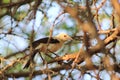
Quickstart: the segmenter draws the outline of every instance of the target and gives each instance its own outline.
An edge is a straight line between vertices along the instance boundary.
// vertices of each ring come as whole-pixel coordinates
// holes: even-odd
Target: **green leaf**
[[[1,2],[6,3],[10,3],[10,0],[4,0]]]

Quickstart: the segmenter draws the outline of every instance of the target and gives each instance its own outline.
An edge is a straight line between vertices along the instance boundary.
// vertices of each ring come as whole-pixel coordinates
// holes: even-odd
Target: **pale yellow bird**
[[[48,50],[51,52],[56,52],[57,51],[63,46],[64,42],[72,40],[72,38],[68,35],[65,33],[61,33],[57,35],[56,36],[51,38],[49,42],[49,46],[48,44],[47,49]],[[37,51],[38,49],[40,53],[41,52],[45,53],[46,51],[46,46],[48,42],[49,38],[50,37],[47,37],[40,39],[32,43],[33,47],[33,49]],[[36,53],[35,51],[30,57],[25,66],[24,67],[24,68],[28,68],[31,62],[31,59],[32,61]]]

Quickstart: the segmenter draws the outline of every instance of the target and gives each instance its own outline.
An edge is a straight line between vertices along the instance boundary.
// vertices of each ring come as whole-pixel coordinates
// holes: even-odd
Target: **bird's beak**
[[[70,42],[72,42],[73,38],[70,37],[70,35],[67,39],[67,40],[66,44]]]
[[[73,40],[70,36],[69,39],[71,42]]]

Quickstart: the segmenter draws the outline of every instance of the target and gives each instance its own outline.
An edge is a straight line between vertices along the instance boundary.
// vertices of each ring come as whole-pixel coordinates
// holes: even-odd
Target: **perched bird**
[[[48,47],[47,45],[49,38],[50,37],[46,37],[33,42],[32,45],[33,49],[35,50],[32,54],[31,56],[30,54],[30,57],[25,66],[24,67],[24,68],[28,68],[31,62],[31,59],[32,61],[37,51],[45,53],[46,51],[46,46],[47,48],[47,53],[50,52],[55,52],[59,50],[62,46],[64,43],[65,42],[73,39],[68,35],[64,33],[61,33],[55,36],[56,37],[51,37],[49,43]]]

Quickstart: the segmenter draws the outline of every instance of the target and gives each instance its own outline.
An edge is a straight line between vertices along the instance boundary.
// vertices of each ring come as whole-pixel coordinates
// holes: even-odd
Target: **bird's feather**
[[[48,43],[49,37],[44,37],[46,38],[43,38],[33,42],[32,44],[34,48],[35,48],[41,44],[39,43],[45,43],[46,45],[47,41]],[[52,44],[60,43],[59,42],[59,40],[52,38],[51,38],[49,43]]]

